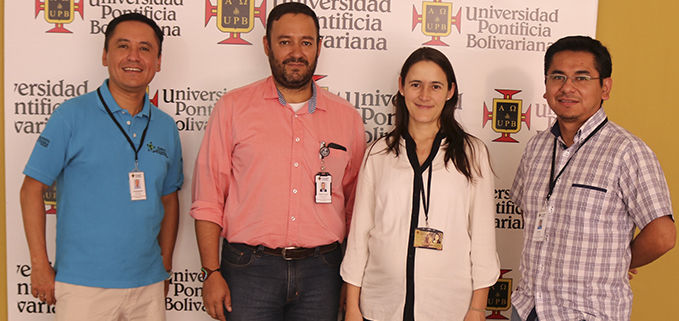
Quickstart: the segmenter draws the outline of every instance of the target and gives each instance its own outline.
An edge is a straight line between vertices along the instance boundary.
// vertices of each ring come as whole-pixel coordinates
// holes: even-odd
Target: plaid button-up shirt
[[[558,124],[532,138],[526,147],[511,190],[512,200],[522,208],[525,225],[524,246],[520,263],[522,278],[512,296],[512,303],[524,319],[535,306],[540,320],[630,320],[632,305],[632,294],[627,275],[631,259],[630,243],[633,238],[635,226],[641,229],[656,218],[672,214],[670,195],[663,172],[654,153],[638,138],[614,123],[608,122],[595,132],[596,128],[607,120],[603,107],[581,127],[574,137],[574,144],[567,148],[561,137]],[[550,200],[546,201],[555,143],[556,145],[554,178],[563,170],[562,175],[557,179]],[[544,209],[547,214],[543,222],[544,236],[543,241],[534,240],[534,232],[537,226],[537,213]]]

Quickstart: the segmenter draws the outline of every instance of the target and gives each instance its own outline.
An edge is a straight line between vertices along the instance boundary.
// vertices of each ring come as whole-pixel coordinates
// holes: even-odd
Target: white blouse
[[[472,139],[482,177],[476,176],[472,184],[449,162],[447,169],[444,164],[444,147],[440,148],[433,161],[429,218],[429,227],[443,232],[442,250],[416,248],[414,269],[415,297],[414,311],[415,320],[462,320],[469,309],[473,290],[494,285],[499,276],[499,261],[496,251],[494,220],[494,178],[491,170],[485,145],[479,139]],[[347,249],[341,268],[341,274],[345,282],[361,287],[360,306],[363,317],[374,321],[393,320],[402,320],[406,295],[406,267],[412,209],[414,172],[409,162],[405,145],[405,141],[402,137],[399,158],[392,153],[385,153],[386,147],[385,139],[381,139],[366,151],[358,182],[352,221],[347,243]],[[424,208],[420,206],[419,227],[426,227]],[[428,170],[424,170],[422,179],[427,189]]]

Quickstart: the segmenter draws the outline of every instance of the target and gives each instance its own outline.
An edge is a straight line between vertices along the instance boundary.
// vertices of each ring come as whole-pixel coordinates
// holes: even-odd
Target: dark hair
[[[476,138],[465,132],[455,118],[454,114],[459,95],[457,83],[452,65],[445,55],[436,49],[423,47],[414,51],[406,60],[400,72],[401,86],[405,85],[406,76],[413,65],[422,61],[429,61],[438,65],[446,75],[449,90],[456,84],[452,98],[446,101],[439,119],[440,128],[446,139],[444,146],[445,152],[444,161],[446,165],[451,161],[459,172],[463,174],[469,181],[473,180],[474,174],[481,176],[480,168],[472,163],[475,157],[475,150],[472,140]],[[396,115],[395,128],[386,135],[387,152],[394,152],[398,157],[399,151],[400,137],[404,136],[408,131],[409,116],[404,97],[399,91],[392,99]]]
[[[603,85],[603,79],[611,77],[612,71],[612,60],[608,49],[597,40],[587,36],[569,36],[560,39],[550,46],[546,52],[544,62],[544,73],[546,77],[554,56],[558,52],[564,51],[587,52],[591,53],[594,57],[595,68],[599,74],[600,79],[599,80],[601,85]]]
[[[312,18],[315,24],[317,33],[317,43],[321,42],[319,21],[317,16],[314,11],[305,4],[293,2],[279,4],[273,8],[269,15],[267,19],[266,32],[267,42],[271,45],[271,29],[274,21],[278,21],[282,16],[289,13],[292,14],[303,14],[308,16]]]
[[[146,24],[150,26],[153,30],[155,34],[158,41],[159,47],[158,55],[160,56],[162,52],[163,33],[155,21],[149,18],[142,14],[136,13],[127,13],[115,18],[109,23],[105,33],[105,42],[104,49],[108,52],[109,39],[113,36],[115,29],[120,22],[129,21],[138,21]]]

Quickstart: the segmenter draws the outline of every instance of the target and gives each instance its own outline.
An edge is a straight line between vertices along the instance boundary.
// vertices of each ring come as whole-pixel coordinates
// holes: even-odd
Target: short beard
[[[272,51],[269,57],[269,61],[272,74],[275,80],[286,89],[291,89],[293,90],[300,89],[306,86],[310,83],[315,71],[316,65],[316,60],[311,65],[305,58],[289,58],[285,60],[280,64],[277,63]],[[306,64],[308,73],[304,74],[301,79],[296,80],[293,75],[286,74],[285,65],[291,62],[301,62]]]

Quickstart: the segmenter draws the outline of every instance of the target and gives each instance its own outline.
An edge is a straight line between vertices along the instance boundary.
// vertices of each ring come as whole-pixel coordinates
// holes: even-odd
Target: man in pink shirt
[[[206,311],[212,318],[222,320],[336,320],[342,283],[339,273],[342,251],[339,245],[346,237],[353,206],[355,185],[365,146],[363,124],[356,110],[346,101],[320,88],[312,80],[321,46],[318,20],[311,8],[299,3],[284,3],[274,8],[268,17],[264,48],[272,70],[272,76],[225,94],[217,103],[211,117],[196,161],[193,185],[193,201],[190,213],[195,220],[204,281],[203,298]],[[219,248],[220,236],[224,238],[220,263]]]

